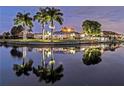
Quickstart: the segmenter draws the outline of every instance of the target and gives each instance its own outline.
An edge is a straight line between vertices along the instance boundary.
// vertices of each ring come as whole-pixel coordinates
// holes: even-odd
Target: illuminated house
[[[75,32],[74,28],[68,27],[62,27],[61,31],[57,31],[53,33],[53,38],[56,39],[79,39],[80,37],[80,33],[76,32]]]
[[[43,34],[41,33],[34,33],[34,38],[38,39],[42,39]],[[49,39],[51,34],[50,32],[46,31],[44,34],[44,38],[47,39]]]
[[[27,39],[28,38],[33,38],[34,36],[35,35],[31,32],[27,31],[25,31]],[[23,38],[23,31],[19,33],[18,34],[17,36],[20,38]]]
[[[39,39],[43,38],[42,37],[42,33],[34,33],[34,38]]]
[[[116,39],[117,40],[121,38],[122,36],[122,35],[115,32],[109,31],[102,31],[101,33],[101,37],[105,39],[106,37],[107,40],[111,40]]]
[[[122,38],[122,35],[115,32],[109,31],[101,31],[101,34],[99,36],[95,36],[95,35],[92,36],[88,35],[90,36],[87,35],[83,32],[80,33],[80,38],[81,40],[85,39],[83,40],[88,40],[101,41],[109,41],[118,40]]]
[[[61,30],[63,32],[69,33],[70,32],[75,32],[75,29],[71,27],[62,27]]]

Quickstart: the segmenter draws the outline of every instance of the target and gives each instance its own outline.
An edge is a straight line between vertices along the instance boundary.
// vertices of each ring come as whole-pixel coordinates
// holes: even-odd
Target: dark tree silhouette
[[[17,50],[17,48],[12,48],[10,52],[11,56],[15,57],[22,58],[23,54],[21,51]]]
[[[21,64],[15,64],[13,65],[13,69],[16,73],[17,76],[21,76],[23,74],[27,76],[31,75],[29,73],[29,71],[32,71],[32,68],[33,60],[30,59],[28,62],[24,63],[24,62]]]
[[[63,73],[62,73],[64,69],[62,64],[55,68],[54,67],[53,65],[55,64],[48,65],[47,63],[45,66],[38,66],[38,68],[33,67],[33,72],[38,78],[39,76],[39,80],[40,82],[44,80],[46,84],[47,83],[52,83],[52,84],[59,80],[63,77]]]
[[[84,64],[89,65],[93,65],[97,64],[101,62],[101,54],[100,49],[96,48],[89,48],[84,51],[83,59],[82,59]]]

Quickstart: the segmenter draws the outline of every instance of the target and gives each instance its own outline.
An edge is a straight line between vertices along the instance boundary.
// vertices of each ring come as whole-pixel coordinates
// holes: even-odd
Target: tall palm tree
[[[57,9],[53,7],[52,8],[48,7],[46,7],[46,10],[49,17],[50,26],[49,26],[51,30],[51,41],[53,41],[53,32],[55,28],[54,22],[56,21],[57,22],[61,25],[63,24],[63,17],[62,19],[63,14],[60,9]]]
[[[47,25],[48,20],[49,16],[48,18],[47,12],[45,8],[40,8],[39,10],[34,17],[34,20],[36,20],[41,24],[43,37],[41,38],[44,39],[45,27],[46,23]]]
[[[33,26],[32,18],[30,17],[30,13],[24,13],[24,14],[20,12],[18,12],[15,19],[14,20],[14,25],[20,26],[20,25],[24,28],[23,35],[23,39],[26,39],[27,33],[26,31],[29,31]]]

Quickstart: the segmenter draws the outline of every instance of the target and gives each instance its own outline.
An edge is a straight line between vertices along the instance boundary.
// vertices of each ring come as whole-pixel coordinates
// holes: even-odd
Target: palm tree
[[[41,24],[43,37],[41,38],[44,40],[45,26],[47,24],[48,20],[49,16],[48,18],[47,12],[45,8],[40,8],[39,10],[34,17],[34,20],[36,20]]]
[[[53,7],[52,8],[48,7],[47,6],[46,10],[49,17],[50,24],[49,28],[50,26],[51,32],[51,41],[53,41],[53,32],[55,28],[54,22],[56,21],[57,22],[61,25],[63,24],[63,17],[62,19],[63,14],[60,9],[57,9]]]
[[[33,26],[32,18],[30,17],[30,13],[26,13],[22,14],[21,12],[18,12],[15,19],[14,20],[14,25],[21,26],[24,28],[23,35],[23,39],[26,39],[27,32],[25,31],[29,31]]]

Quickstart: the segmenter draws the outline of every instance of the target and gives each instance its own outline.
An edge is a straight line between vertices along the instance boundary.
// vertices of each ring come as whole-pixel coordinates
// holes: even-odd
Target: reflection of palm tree
[[[53,53],[51,48],[51,53],[52,51],[51,55],[52,53],[51,57],[52,56],[50,61],[49,64],[45,64],[43,59],[41,67],[39,64],[38,67],[38,68],[33,67],[33,72],[38,78],[39,76],[39,81],[42,81],[43,80],[47,83],[53,82],[52,83],[56,82],[56,81],[61,79],[62,76],[63,78],[63,72],[62,74],[63,70],[63,65],[62,64],[55,68],[54,66],[55,62],[54,57],[53,59],[53,55],[52,57]]]
[[[89,48],[84,51],[83,59],[82,59],[84,63],[84,64],[89,65],[94,64],[92,65],[98,64],[101,60],[100,55],[101,57],[101,54],[100,49],[96,48]]]
[[[32,68],[33,60],[30,59],[28,62],[26,59],[26,53],[27,55],[26,51],[26,47],[24,47],[23,50],[23,63],[21,64],[14,64],[13,70],[16,71],[16,75],[19,76],[21,76],[23,74],[28,76],[30,74],[27,72],[32,71]]]
[[[23,74],[28,76],[30,74],[27,72],[32,71],[32,68],[33,60],[30,59],[29,61],[25,63],[24,61],[22,64],[14,64],[13,70],[16,71],[16,75],[19,76],[21,76]]]
[[[56,82],[56,81],[61,79],[62,76],[63,78],[63,72],[62,74],[63,70],[63,65],[62,64],[55,68],[54,69],[54,65],[52,63],[51,65],[46,65],[45,67],[41,66],[38,66],[38,68],[33,68],[33,73],[38,77],[40,77],[39,81],[45,80],[44,81],[47,83],[53,82],[52,83]]]
[[[41,61],[43,66],[45,66],[45,61],[46,57],[45,54],[45,50],[43,48],[42,53],[42,60]]]

